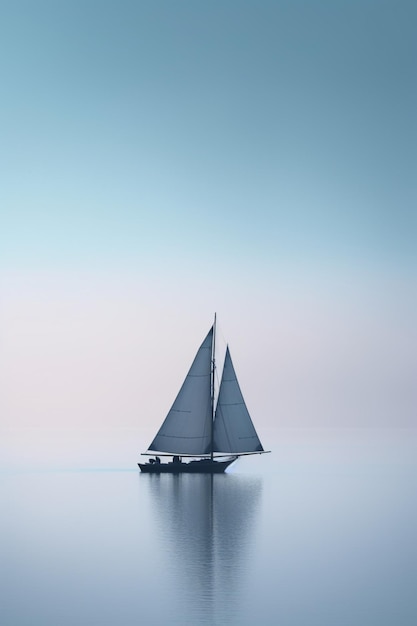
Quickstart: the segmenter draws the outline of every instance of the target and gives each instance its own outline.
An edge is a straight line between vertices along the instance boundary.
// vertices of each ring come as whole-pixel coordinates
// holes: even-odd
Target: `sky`
[[[164,418],[217,311],[220,341],[228,341],[246,402],[260,433],[274,427],[415,427],[416,403],[416,216],[417,4],[407,0],[177,1],[90,0],[48,1],[2,0],[0,10],[0,426],[7,428],[148,428],[152,436]]]

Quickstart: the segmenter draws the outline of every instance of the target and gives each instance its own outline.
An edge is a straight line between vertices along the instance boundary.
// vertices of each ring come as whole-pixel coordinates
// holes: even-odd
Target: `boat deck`
[[[230,459],[219,461],[208,459],[195,460],[187,462],[180,461],[165,463],[150,462],[146,463],[138,463],[140,470],[145,473],[152,473],[156,474],[165,473],[171,473],[175,474],[184,473],[223,473],[236,459],[236,457]]]

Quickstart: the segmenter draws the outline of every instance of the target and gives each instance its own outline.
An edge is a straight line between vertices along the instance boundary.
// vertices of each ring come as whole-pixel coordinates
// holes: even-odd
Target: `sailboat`
[[[253,424],[240,389],[228,346],[226,350],[222,374],[217,395],[215,387],[216,368],[215,357],[216,335],[216,315],[213,324],[197,352],[190,369],[170,410],[147,451],[142,454],[150,456],[156,455],[147,462],[138,464],[141,471],[147,473],[223,473],[239,456],[251,454],[260,454],[265,452]],[[161,462],[161,456],[173,458],[167,462]]]

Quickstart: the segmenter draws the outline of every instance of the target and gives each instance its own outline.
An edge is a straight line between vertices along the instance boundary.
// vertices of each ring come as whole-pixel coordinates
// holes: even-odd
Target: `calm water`
[[[125,458],[114,470],[81,463],[82,453],[73,464],[44,457],[30,469],[9,456],[1,470],[1,538],[0,623],[4,626],[130,626],[142,624],[201,625],[247,625],[257,623],[285,626],[416,626],[417,620],[417,449],[415,432],[403,431],[281,432],[273,434],[273,454],[242,459],[223,476],[162,476],[140,475]]]

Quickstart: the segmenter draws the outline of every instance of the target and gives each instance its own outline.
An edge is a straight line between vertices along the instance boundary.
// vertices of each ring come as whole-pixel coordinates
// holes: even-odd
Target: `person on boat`
[[[160,464],[161,462],[160,457],[156,456],[155,458],[155,462],[156,464]]]
[[[173,456],[173,463],[176,464],[180,464],[181,462],[181,460],[179,456],[178,455],[174,455],[176,456]]]

